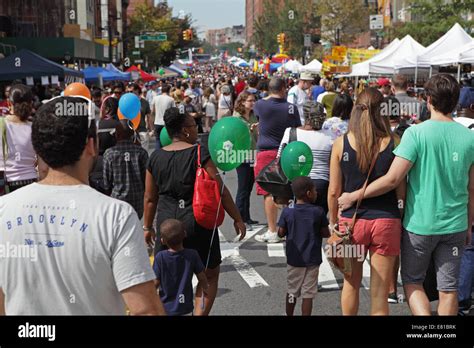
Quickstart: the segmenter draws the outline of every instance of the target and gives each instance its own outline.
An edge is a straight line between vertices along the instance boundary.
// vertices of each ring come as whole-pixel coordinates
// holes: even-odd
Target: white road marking
[[[323,248],[322,255],[322,261],[323,261],[319,268],[318,283],[320,285],[325,289],[339,289],[339,284],[338,284],[332,268],[331,267]]]
[[[363,264],[363,273],[362,284],[366,290],[369,290],[370,288],[370,269],[371,271],[369,255],[368,254]]]
[[[229,258],[237,271],[248,285],[252,288],[259,287],[269,286],[268,284],[256,271],[242,256],[238,254],[238,249],[234,249],[237,251],[237,254],[231,255]]]
[[[267,243],[267,248],[268,256],[271,257],[286,257],[284,248],[283,243],[277,243],[273,244]]]

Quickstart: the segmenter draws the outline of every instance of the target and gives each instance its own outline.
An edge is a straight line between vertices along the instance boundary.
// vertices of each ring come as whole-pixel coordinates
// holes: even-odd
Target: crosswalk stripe
[[[323,261],[319,268],[318,283],[320,285],[326,289],[339,289],[339,285],[336,278],[333,270],[329,263],[323,248],[322,255],[322,261]]]
[[[362,284],[366,290],[369,290],[370,288],[370,269],[371,271],[370,265],[370,261],[369,256],[368,254],[364,262],[363,263],[363,273]]]
[[[286,257],[284,248],[283,243],[272,244],[268,243],[267,244],[267,248],[268,256],[271,257]]]
[[[252,288],[259,287],[268,287],[268,284],[256,271],[242,256],[238,254],[234,254],[229,257],[233,265],[237,271],[248,285]]]

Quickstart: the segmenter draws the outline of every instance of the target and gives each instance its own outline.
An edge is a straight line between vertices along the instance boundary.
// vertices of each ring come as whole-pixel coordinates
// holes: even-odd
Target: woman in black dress
[[[215,232],[209,254],[209,249],[213,232],[197,224],[194,217],[192,205],[197,164],[197,141],[198,135],[196,122],[188,113],[180,113],[179,108],[170,108],[165,113],[164,118],[166,129],[173,140],[172,144],[153,152],[149,160],[146,177],[144,209],[144,229],[146,242],[150,245],[155,241],[154,255],[165,248],[161,243],[159,227],[164,220],[171,218],[180,220],[184,223],[187,235],[183,247],[197,250],[205,267],[209,255],[209,262],[205,271],[209,284],[209,288],[204,300],[204,310],[202,307],[202,289],[198,286],[196,290],[195,307],[194,315],[208,315],[212,307],[217,292],[221,258],[219,236]],[[222,198],[222,204],[225,210],[234,221],[234,227],[241,240],[245,237],[246,232],[245,225],[228,189],[224,187]],[[217,181],[221,189],[223,184],[221,179],[207,149],[201,145],[201,163],[210,176]],[[152,227],[157,208],[157,234]]]

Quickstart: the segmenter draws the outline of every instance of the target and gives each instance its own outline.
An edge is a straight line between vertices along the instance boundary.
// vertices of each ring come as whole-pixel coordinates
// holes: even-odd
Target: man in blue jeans
[[[471,234],[471,246],[467,246],[464,252],[461,262],[458,293],[459,314],[468,314],[472,306],[472,299],[471,295],[474,289],[474,241]],[[473,224],[471,233],[474,233],[474,226]]]

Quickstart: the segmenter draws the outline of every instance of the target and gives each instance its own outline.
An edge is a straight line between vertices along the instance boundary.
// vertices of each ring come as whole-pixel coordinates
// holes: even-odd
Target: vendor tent
[[[117,80],[117,75],[101,67],[95,67],[91,66],[82,70],[84,74],[86,84],[87,83],[97,83],[99,80],[99,75],[101,76],[103,81],[112,81]]]
[[[384,74],[389,75],[395,73],[394,62],[407,57],[411,57],[416,56],[422,53],[425,47],[420,44],[409,35],[406,35],[399,43],[395,50],[391,50],[388,54],[382,57],[374,57],[374,59],[369,62],[369,74]]]
[[[427,47],[421,54],[412,56],[404,57],[394,62],[396,71],[397,70],[408,68],[421,68],[419,67],[429,68],[431,63],[431,58],[447,53],[445,52],[453,51],[466,44],[472,42],[471,36],[465,32],[463,29],[457,22],[451,29],[436,41]]]
[[[301,69],[303,66],[301,63],[296,60],[291,60],[284,64],[284,69],[293,73],[299,73]]]
[[[117,80],[121,80],[128,81],[131,79],[131,74],[127,72],[124,72],[120,70],[114,65],[112,63],[108,63],[105,69],[109,71],[114,73],[117,77]]]
[[[300,68],[300,72],[303,71],[311,72],[315,73],[319,73],[322,69],[322,63],[317,60],[318,59],[313,59],[309,64],[305,65]]]
[[[396,50],[400,43],[400,39],[396,38],[387,46],[380,52],[376,55],[365,61],[352,66],[352,72],[348,76],[368,76],[371,74],[370,67],[371,62],[376,61],[380,61],[392,54]]]
[[[186,73],[186,71],[181,69],[177,66],[174,64],[170,65],[167,69],[171,70],[171,71],[175,72],[181,76],[183,76],[184,73]]]
[[[84,74],[82,72],[67,68],[59,64],[49,60],[27,49],[22,49],[0,60],[0,80],[8,80],[23,79],[27,77],[32,77],[39,80],[42,76],[58,76],[58,79],[68,81],[66,82],[79,81],[83,81]]]
[[[153,81],[157,79],[156,77],[138,68],[138,67],[134,65],[127,69],[127,72],[137,71],[139,73],[140,77],[143,81],[148,82]]]
[[[469,63],[474,64],[474,38],[471,42],[459,47],[456,49],[437,56],[431,57],[430,64],[434,66],[439,66],[456,64],[461,63]]]

